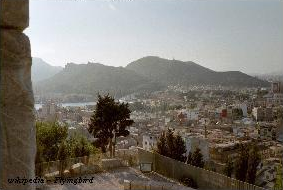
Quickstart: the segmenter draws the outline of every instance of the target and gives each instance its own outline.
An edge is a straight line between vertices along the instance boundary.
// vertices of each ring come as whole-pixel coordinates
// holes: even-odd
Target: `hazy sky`
[[[194,61],[199,64],[217,71],[230,70],[238,70],[248,73],[260,73],[278,71],[283,72],[283,1],[279,0],[153,0],[111,0],[107,1],[95,0],[30,0],[30,27],[24,31],[31,39],[32,56],[41,58],[53,65],[64,65],[69,62],[81,63],[92,62],[99,62],[106,65],[123,66],[139,58],[150,55],[154,55],[165,58],[173,58],[185,61]]]

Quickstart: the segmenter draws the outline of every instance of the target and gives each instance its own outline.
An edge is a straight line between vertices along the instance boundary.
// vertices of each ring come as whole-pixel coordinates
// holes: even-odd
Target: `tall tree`
[[[174,135],[173,131],[170,129],[169,128],[166,132],[162,132],[162,133],[159,138],[157,144],[157,152],[162,155],[169,157],[176,160],[184,162],[185,160],[185,156],[183,155],[187,152],[186,151],[185,143],[180,135]]]
[[[96,146],[100,147],[103,152],[106,152],[106,147],[109,143],[110,155],[111,153],[112,157],[116,150],[113,150],[115,147],[116,138],[120,136],[125,136],[129,135],[129,131],[125,129],[134,123],[134,121],[130,119],[130,114],[131,112],[129,108],[128,103],[115,102],[114,98],[108,95],[102,96],[98,95],[98,101],[96,105],[96,108],[93,115],[92,115],[88,130],[97,140],[96,142]]]
[[[175,150],[174,141],[174,135],[172,130],[168,128],[166,135],[166,144],[168,152],[168,155],[167,156],[171,158],[175,157],[174,156],[174,148]]]
[[[246,177],[246,182],[251,183],[249,184],[253,184],[255,183],[257,167],[259,165],[260,161],[260,155],[258,151],[258,147],[256,145],[252,145],[249,151],[249,155],[248,166]]]
[[[199,148],[195,148],[197,149],[192,153],[190,163],[188,163],[194,166],[202,168],[204,167],[204,163],[203,156],[200,149]]]
[[[174,141],[174,154],[173,158],[179,161],[184,162],[185,160],[185,156],[184,156],[186,152],[186,147],[184,141],[180,135],[179,134],[175,136]]]
[[[245,181],[249,183],[253,184],[255,183],[257,167],[260,162],[260,156],[258,150],[258,146],[257,148],[256,144],[248,145],[248,146],[241,144],[240,147],[240,152],[238,158],[236,159],[235,166],[235,176],[238,180]]]
[[[166,142],[166,135],[164,131],[163,131],[158,139],[157,144],[157,152],[162,155],[167,156],[168,154],[168,152]]]
[[[228,176],[229,177],[231,177],[233,172],[234,166],[233,167],[233,162],[231,158],[232,157],[228,157],[224,170],[224,174]]]
[[[240,150],[237,160],[236,158],[235,167],[235,175],[236,179],[240,180],[241,181],[245,181],[246,179],[246,175],[248,167],[249,154],[248,147],[243,145],[244,144],[240,144]]]

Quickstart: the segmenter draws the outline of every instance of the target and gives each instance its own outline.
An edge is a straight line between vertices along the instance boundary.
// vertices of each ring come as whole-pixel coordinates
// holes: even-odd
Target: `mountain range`
[[[248,75],[244,73],[237,71],[217,72],[204,67],[190,61],[186,62],[175,60],[170,60],[152,56],[147,56],[130,63],[125,67],[118,67],[108,66],[98,63],[77,64],[69,63],[63,69],[56,67],[47,71],[53,71],[48,73],[49,77],[38,81],[38,76],[41,72],[45,72],[44,69],[39,69],[37,63],[37,69],[33,69],[33,81],[37,81],[34,85],[35,93],[39,92],[44,93],[53,93],[70,94],[74,93],[79,94],[89,94],[96,95],[98,92],[103,93],[109,93],[117,97],[119,97],[136,92],[144,92],[155,91],[163,89],[169,85],[177,85],[177,84],[185,86],[198,85],[217,85],[237,87],[264,87],[269,86],[268,82]]]
[[[227,86],[244,87],[248,87],[267,86],[270,84],[267,82],[248,75],[239,71],[217,72],[204,67],[190,61],[186,62],[175,60],[170,60],[157,57],[153,56],[149,56],[137,60],[133,62],[126,66],[126,69],[132,70],[145,77],[149,78],[154,81],[158,82],[165,85],[174,85],[179,84],[184,86],[197,85],[218,85]]]
[[[57,66],[52,66],[44,61],[40,58],[33,57],[32,59],[32,63],[31,76],[33,83],[36,83],[45,79],[47,79],[53,76],[58,73],[62,70],[63,70],[63,67]]]
[[[147,92],[161,89],[161,85],[152,81],[149,79],[140,75],[133,71],[126,69],[122,67],[117,67],[107,66],[97,63],[80,64],[68,63],[63,70],[51,77],[45,80],[39,82],[34,85],[34,90],[36,94],[40,92],[42,94],[50,93],[71,94],[90,94],[95,95],[99,92],[103,94],[108,93],[115,96],[115,97],[119,97],[136,92],[146,91]]]

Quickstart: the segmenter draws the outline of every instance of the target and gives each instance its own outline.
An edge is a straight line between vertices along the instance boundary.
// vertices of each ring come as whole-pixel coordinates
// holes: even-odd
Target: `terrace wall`
[[[147,151],[143,149],[139,148],[138,153],[139,163],[152,163],[152,170],[162,175],[176,180],[180,180],[184,177],[189,177],[193,179],[198,185],[199,189],[221,190],[265,190],[265,189],[254,185],[231,178],[215,172],[210,171],[190,165],[161,155],[156,153]]]

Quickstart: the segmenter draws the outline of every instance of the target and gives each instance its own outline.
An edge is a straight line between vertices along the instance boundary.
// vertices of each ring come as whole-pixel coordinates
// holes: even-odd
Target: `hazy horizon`
[[[25,32],[30,38],[31,42],[32,56],[41,58],[48,63],[55,66],[63,66],[69,62],[79,63],[95,62],[112,66],[125,66],[131,62],[146,56],[157,56],[162,58],[186,61],[191,61],[216,71],[238,70],[247,73],[267,73],[283,71],[283,2],[279,0],[269,0],[223,1],[219,0],[197,1],[175,1],[171,0],[163,1],[96,1],[84,0],[80,1],[36,0],[30,0],[30,26]]]

